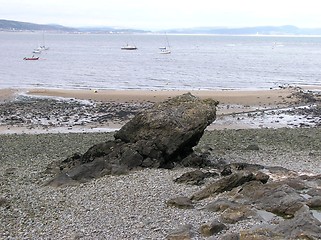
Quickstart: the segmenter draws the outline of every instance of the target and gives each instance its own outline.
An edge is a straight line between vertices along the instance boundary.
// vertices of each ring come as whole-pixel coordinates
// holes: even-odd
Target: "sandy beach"
[[[190,92],[194,95],[201,98],[212,98],[218,100],[222,105],[229,104],[259,106],[267,106],[283,104],[287,104],[295,101],[295,99],[291,99],[290,97],[294,90],[290,88],[285,88],[281,89],[261,90],[215,90],[211,91],[205,90],[192,91],[174,90],[120,90],[62,90],[36,89],[28,90],[26,94],[38,96],[56,96],[60,97],[93,100],[107,102],[105,101],[124,102],[159,102],[175,96]]]
[[[75,132],[98,131],[113,131],[119,129],[132,116],[137,112],[149,107],[153,104],[188,92],[189,91],[168,90],[157,91],[153,90],[72,90],[50,89],[0,89],[0,101],[9,103],[13,99],[21,100],[20,105],[17,101],[15,106],[11,106],[11,114],[5,117],[0,125],[0,133],[29,132],[33,133],[52,132]],[[311,121],[311,114],[305,112],[295,113],[288,110],[300,107],[305,108],[314,103],[308,102],[302,98],[302,92],[315,91],[321,89],[316,86],[289,87],[280,87],[276,89],[260,90],[217,90],[209,91],[202,90],[194,91],[190,91],[194,95],[202,99],[211,98],[220,102],[217,108],[217,118],[215,122],[208,127],[212,129],[263,128],[309,126],[313,126],[317,125],[315,121]],[[86,119],[81,119],[77,117],[77,122],[74,121],[72,116],[69,116],[68,125],[66,120],[57,122],[52,118],[57,118],[57,114],[63,119],[72,114],[79,115],[75,109],[81,106],[75,107],[70,114],[64,106],[57,107],[62,101],[59,100],[72,101],[85,101],[82,108],[88,108],[88,103],[96,105],[96,110],[84,111],[82,115],[87,115]],[[17,121],[8,121],[12,119],[21,119],[20,115],[33,115],[33,112],[39,113],[39,111],[45,111],[44,117],[31,117]],[[63,108],[68,112],[53,113],[49,106],[56,106],[51,108]],[[34,108],[30,104],[24,107],[20,107],[32,99],[33,99]],[[43,99],[48,99],[55,100],[56,103],[45,103]],[[4,116],[7,112],[8,107],[2,105]],[[117,116],[106,118],[107,114]],[[119,117],[125,113],[126,117]],[[88,116],[93,116],[89,120]]]

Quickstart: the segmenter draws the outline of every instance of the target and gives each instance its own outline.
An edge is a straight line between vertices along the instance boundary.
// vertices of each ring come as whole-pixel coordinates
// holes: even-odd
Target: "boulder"
[[[174,161],[179,161],[193,152],[192,148],[197,145],[204,132],[205,128],[215,120],[216,116],[216,107],[219,102],[209,99],[205,100],[201,100],[189,93],[187,93],[164,102],[155,104],[152,108],[138,114],[130,121],[123,126],[115,135],[115,139],[119,139],[123,142],[130,143],[135,143],[145,148],[142,155],[150,155],[152,151],[160,152],[160,166],[172,165],[170,163]],[[148,146],[149,151],[146,151],[146,146]]]
[[[218,102],[211,99],[202,100],[189,93],[173,98],[161,103],[157,103],[149,109],[139,113],[130,121],[123,126],[119,131],[114,134],[115,140],[99,143],[91,147],[87,152],[82,155],[77,153],[62,161],[48,165],[47,173],[56,173],[62,181],[58,181],[58,185],[65,181],[74,180],[82,182],[108,174],[120,174],[127,173],[129,170],[147,167],[151,168],[172,168],[177,165],[187,166],[188,165],[198,165],[205,166],[208,162],[205,158],[195,156],[193,153],[193,147],[197,145],[207,126],[215,120],[216,116],[216,107]],[[57,181],[53,180],[47,184],[57,186]]]

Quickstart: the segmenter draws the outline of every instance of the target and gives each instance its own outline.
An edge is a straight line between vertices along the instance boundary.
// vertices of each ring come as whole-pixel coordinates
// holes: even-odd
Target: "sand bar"
[[[206,91],[202,90],[194,91],[189,91],[194,95],[204,99],[211,98],[219,101],[216,121],[208,127],[209,130],[214,129],[224,129],[231,128],[235,129],[254,128],[261,128],[292,127],[299,126],[303,124],[314,125],[318,124],[319,120],[313,121],[307,116],[297,116],[292,113],[287,115],[286,109],[292,109],[300,106],[305,107],[307,103],[298,98],[296,94],[304,89],[299,87],[289,87],[283,88],[281,87],[277,89],[261,90],[220,90]],[[0,89],[0,102],[6,102],[20,95],[73,99],[88,100],[98,101],[102,104],[113,104],[116,108],[108,113],[113,113],[117,116],[117,106],[123,106],[126,110],[133,111],[132,107],[137,108],[147,106],[151,103],[162,101],[189,92],[181,90],[84,90],[41,89]],[[16,119],[15,111],[8,117],[7,123],[0,127],[0,133],[31,132],[37,133],[38,130],[41,132],[66,132],[109,131],[116,130],[122,127],[125,122],[124,119],[113,118],[102,124],[86,120],[86,125],[78,127],[78,123],[70,121],[68,126],[65,126],[65,122],[60,122],[55,125],[46,125],[46,117],[43,119],[38,119],[37,113],[30,109],[35,114],[32,120],[34,125],[30,126],[25,124],[16,124],[9,119]],[[100,113],[91,110],[90,114],[93,118],[98,117]],[[24,107],[19,110],[19,106],[15,106],[20,114],[28,110]],[[48,112],[43,112],[43,116],[50,115],[50,109],[47,109]],[[310,88],[305,87],[304,91],[317,88],[314,86]],[[42,111],[41,105],[37,105],[36,108]],[[40,124],[39,128],[39,121],[46,126]],[[62,113],[68,115],[72,116],[67,113]],[[37,125],[39,129],[36,131]]]
[[[281,89],[261,90],[215,90],[211,91],[207,90],[188,91],[182,90],[112,90],[67,90],[45,89],[37,89],[27,90],[27,94],[41,96],[53,96],[69,98],[84,99],[89,99],[97,101],[133,102],[141,101],[157,102],[162,101],[167,99],[184,93],[191,92],[192,94],[201,98],[212,98],[217,100],[222,104],[254,105],[252,106],[285,104],[296,100],[290,97],[294,90],[295,89],[290,88]]]

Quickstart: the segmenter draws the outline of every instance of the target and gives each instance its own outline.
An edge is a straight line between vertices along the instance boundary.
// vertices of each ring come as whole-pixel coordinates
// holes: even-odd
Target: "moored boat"
[[[137,50],[137,47],[134,45],[130,45],[126,44],[128,45],[121,47],[121,50]]]
[[[165,47],[161,47],[159,48],[160,50],[160,54],[170,54],[171,52],[171,50],[169,48]]]
[[[39,60],[39,57],[35,57],[34,56],[30,57],[24,57],[23,60]]]
[[[160,54],[170,54],[171,52],[169,43],[166,33],[165,34],[167,46],[161,47],[159,47],[160,51]]]

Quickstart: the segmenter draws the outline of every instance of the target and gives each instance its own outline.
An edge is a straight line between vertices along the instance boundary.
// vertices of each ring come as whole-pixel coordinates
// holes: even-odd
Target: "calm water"
[[[32,50],[42,44],[42,33],[8,33],[0,32],[0,88],[15,87],[31,87],[72,89],[79,88],[86,89],[90,88],[97,89],[227,89],[268,88],[286,84],[296,85],[300,84],[321,85],[321,38],[313,37],[252,37],[168,35],[168,39],[171,46],[172,54],[168,55],[159,54],[159,47],[166,45],[166,39],[164,35],[107,35],[85,34],[45,34],[45,43],[51,49],[42,53],[39,61],[23,61],[24,56],[32,56]],[[133,43],[138,47],[138,51],[124,51],[119,48],[127,43]]]

